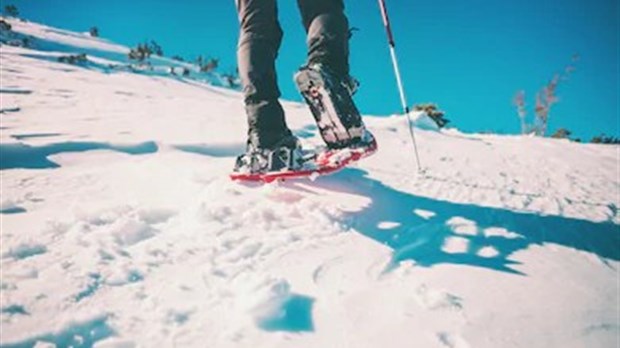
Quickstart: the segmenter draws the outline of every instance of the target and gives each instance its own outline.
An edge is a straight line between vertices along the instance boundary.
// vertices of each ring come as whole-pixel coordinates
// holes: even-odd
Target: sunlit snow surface
[[[97,347],[614,347],[619,344],[618,289],[620,201],[619,148],[529,137],[463,134],[455,130],[433,131],[424,120],[416,132],[424,173],[417,172],[405,119],[396,116],[364,118],[379,141],[379,153],[333,176],[261,186],[233,183],[227,177],[236,155],[244,149],[245,118],[240,94],[204,82],[166,75],[169,66],[183,64],[160,58],[153,60],[155,72],[110,68],[110,64],[125,64],[126,48],[106,41],[26,22],[10,21],[15,31],[35,37],[33,49],[1,46],[1,268],[1,345],[8,347],[54,346]],[[306,106],[285,102],[289,125],[308,146],[321,143]],[[90,62],[82,67],[56,62],[58,55],[87,52]]]

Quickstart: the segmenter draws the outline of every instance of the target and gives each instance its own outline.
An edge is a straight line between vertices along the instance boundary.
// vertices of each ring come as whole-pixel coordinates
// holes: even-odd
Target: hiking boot
[[[295,82],[299,90],[310,109],[319,129],[320,135],[330,149],[336,149],[347,148],[360,139],[364,130],[364,124],[360,114],[351,96],[357,88],[358,84],[354,79],[347,75],[337,74],[326,65],[318,64],[311,64],[300,69],[295,75]]]
[[[365,128],[363,129],[361,137],[354,139],[348,148],[353,149],[363,149],[364,151],[368,151],[372,152],[376,151],[377,147],[377,143],[375,138],[373,134]]]
[[[318,165],[325,166],[338,166],[344,161],[355,161],[370,156],[376,152],[378,148],[376,140],[372,134],[368,130],[364,129],[361,137],[356,139],[352,142],[347,147],[335,149],[328,149],[319,153],[315,160]]]
[[[347,76],[341,79],[341,83],[347,90],[350,94],[352,96],[356,93],[360,86],[360,82],[357,79],[350,75]]]
[[[237,173],[259,174],[264,173],[300,169],[303,164],[303,155],[300,141],[294,135],[288,135],[269,148],[258,148],[249,143],[246,153],[237,157],[233,171]]]
[[[333,69],[326,65],[321,63],[315,63],[304,66],[302,66],[300,70],[302,70],[305,68],[313,70],[318,72],[322,72],[331,78],[335,83],[339,84],[346,89],[347,93],[348,91],[351,97],[356,93],[360,86],[360,82],[354,77],[350,75],[345,75],[336,73]]]

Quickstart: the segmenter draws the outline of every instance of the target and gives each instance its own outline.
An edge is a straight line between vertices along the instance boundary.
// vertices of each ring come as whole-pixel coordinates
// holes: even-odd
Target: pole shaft
[[[420,162],[418,151],[409,108],[403,85],[395,48],[395,43],[387,10],[384,0],[378,0],[388,40],[393,68],[395,73],[397,85],[403,110],[406,115],[408,122],[408,126],[414,149],[415,152],[416,162],[419,172],[422,168]]]
[[[392,45],[390,49],[392,61],[395,72],[398,87],[402,106],[403,110],[406,115],[408,122],[408,127],[415,153],[416,163],[418,167],[418,171],[422,169],[418,152],[416,139],[415,134],[413,128],[413,123],[411,119],[410,110],[408,106],[406,97],[402,82],[400,71],[396,54],[395,49]]]
[[[384,0],[378,0],[381,11],[382,17],[386,31],[388,38],[388,42],[391,47],[395,47],[395,42],[391,28],[391,26],[388,15],[386,6]]]

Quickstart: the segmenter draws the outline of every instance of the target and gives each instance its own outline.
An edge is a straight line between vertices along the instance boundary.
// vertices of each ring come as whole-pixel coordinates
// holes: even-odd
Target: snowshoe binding
[[[293,136],[287,136],[270,148],[258,148],[249,143],[247,152],[237,157],[233,172],[230,176],[233,180],[238,179],[258,181],[265,173],[300,170],[305,160],[299,140]]]

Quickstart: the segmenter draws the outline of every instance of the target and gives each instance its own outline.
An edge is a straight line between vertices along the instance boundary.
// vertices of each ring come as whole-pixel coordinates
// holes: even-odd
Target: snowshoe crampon
[[[353,79],[338,77],[325,67],[317,64],[301,68],[295,75],[295,84],[308,105],[317,124],[321,136],[330,149],[338,149],[350,147],[354,143],[359,141],[363,135],[365,130],[361,116],[351,97],[352,88],[349,82]]]
[[[372,135],[366,131],[367,133],[368,142],[361,142],[348,148],[338,149],[328,149],[318,152],[307,158],[303,166],[297,169],[284,169],[276,171],[254,172],[234,172],[229,175],[231,179],[237,181],[245,181],[270,183],[276,181],[282,181],[294,179],[310,178],[312,180],[316,179],[318,176],[332,174],[340,170],[349,165],[373,154],[377,151],[377,145],[376,141]]]

